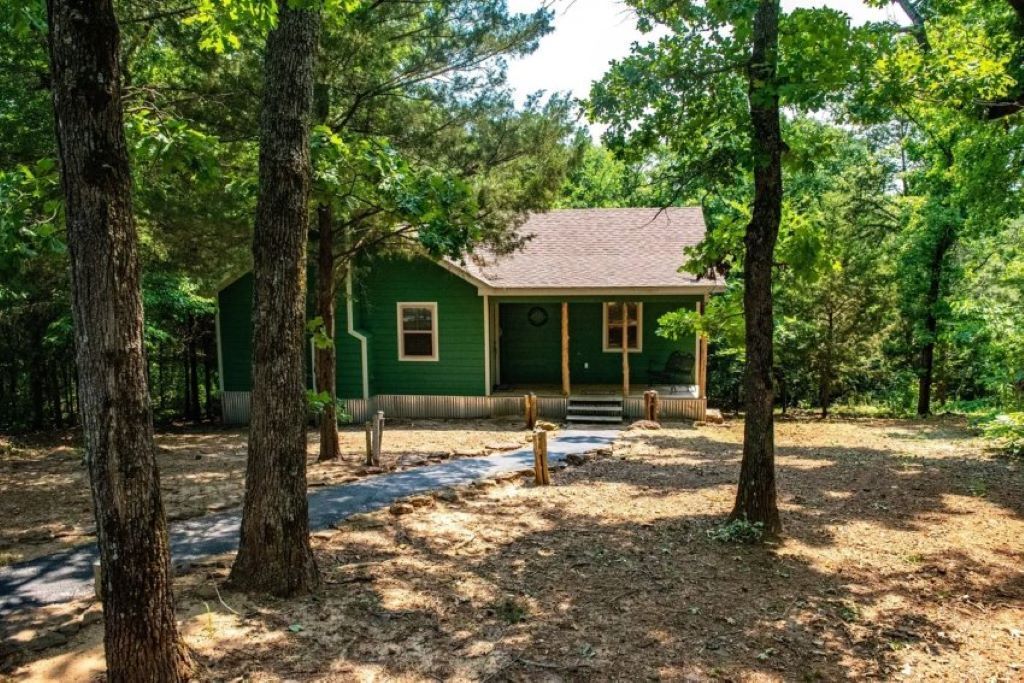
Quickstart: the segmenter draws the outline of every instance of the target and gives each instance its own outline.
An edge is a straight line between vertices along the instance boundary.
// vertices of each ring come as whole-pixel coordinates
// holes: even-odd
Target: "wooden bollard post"
[[[644,392],[644,414],[643,419],[654,422],[659,422],[660,404],[660,400],[656,390],[649,390]]]
[[[535,427],[538,415],[537,396],[531,392],[524,397],[525,417],[526,425],[527,429],[532,429]]]
[[[381,463],[382,441],[384,425],[384,411],[377,411],[374,419],[373,430],[372,448],[373,452],[373,465],[379,467]]]
[[[365,448],[366,452],[365,457],[365,466],[373,466],[373,430],[371,421],[365,421],[365,442],[366,440]]]
[[[545,486],[551,484],[547,455],[547,432],[543,430],[535,430],[533,436],[533,446],[535,461],[535,483],[539,486]]]

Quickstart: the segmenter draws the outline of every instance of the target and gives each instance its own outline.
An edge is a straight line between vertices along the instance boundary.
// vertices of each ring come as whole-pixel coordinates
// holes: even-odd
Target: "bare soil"
[[[779,485],[786,537],[777,545],[751,545],[713,540],[733,502],[743,424],[628,432],[609,455],[555,474],[552,487],[536,487],[527,479],[466,488],[454,502],[434,500],[407,515],[363,514],[313,539],[326,586],[314,596],[285,601],[235,593],[222,587],[229,557],[177,579],[182,626],[204,666],[202,680],[297,681],[547,680],[826,681],[849,679],[889,680],[1024,681],[1024,476],[1016,463],[991,457],[958,419],[921,421],[783,421],[777,427]],[[14,680],[88,680],[102,672],[101,627],[93,624],[75,631],[64,645],[37,653],[17,652],[7,664]],[[68,606],[53,620],[76,620],[84,605]]]
[[[95,530],[87,472],[84,463],[84,451],[77,431],[56,435],[42,435],[16,440],[0,435],[0,566],[45,555],[67,547],[94,541]],[[156,441],[165,509],[171,521],[187,519],[239,506],[244,490],[247,433],[244,429],[173,430],[157,435]],[[388,469],[404,469],[456,457],[475,456],[522,446],[528,435],[521,421],[391,421],[386,424],[381,463]],[[319,432],[310,431],[308,478],[310,488],[348,482],[378,471],[364,467],[365,439],[362,427],[345,427],[339,432],[342,460],[318,464]]]

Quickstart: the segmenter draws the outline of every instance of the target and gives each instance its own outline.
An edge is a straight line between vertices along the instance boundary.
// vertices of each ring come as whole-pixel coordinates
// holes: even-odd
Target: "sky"
[[[621,0],[547,0],[555,12],[555,30],[541,40],[538,50],[525,58],[511,61],[509,65],[509,81],[519,102],[530,93],[541,90],[551,93],[568,91],[580,98],[587,97],[591,83],[603,75],[610,61],[628,55],[631,43],[635,41],[645,42],[651,38],[636,31],[633,14]],[[878,9],[867,8],[860,0],[782,0],[783,9],[789,10],[799,7],[829,6],[847,12],[856,24],[871,20],[901,19],[896,8]],[[545,4],[545,0],[508,0],[510,11],[530,12]]]

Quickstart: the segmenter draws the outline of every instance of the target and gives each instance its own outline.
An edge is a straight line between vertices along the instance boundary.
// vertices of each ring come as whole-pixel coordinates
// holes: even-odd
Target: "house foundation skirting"
[[[356,423],[366,421],[379,409],[388,417],[403,418],[460,419],[510,417],[523,415],[523,398],[512,396],[435,396],[413,395],[379,395],[368,400],[357,399],[345,400],[346,409]],[[706,415],[707,399],[661,397],[660,402],[660,415],[666,419],[681,419],[704,420]],[[229,425],[247,424],[249,420],[250,392],[222,392],[223,422]],[[567,399],[556,397],[537,397],[540,416],[550,419],[563,419],[567,411]],[[624,414],[630,418],[640,418],[643,413],[643,397],[627,397],[623,403]]]

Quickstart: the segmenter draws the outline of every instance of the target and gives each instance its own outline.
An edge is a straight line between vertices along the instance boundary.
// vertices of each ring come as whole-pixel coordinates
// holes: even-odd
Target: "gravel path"
[[[527,446],[518,450],[490,456],[452,460],[441,464],[372,477],[353,483],[319,489],[309,495],[310,531],[325,529],[351,515],[380,509],[401,498],[487,478],[533,466],[532,447]],[[86,597],[92,592],[92,566],[98,556],[97,547],[89,544],[0,569],[0,616]],[[206,557],[230,552],[237,547],[241,510],[232,510],[170,525],[172,560],[177,567]],[[549,445],[549,460],[556,463],[572,453],[582,453],[611,444],[619,434],[619,429],[572,429],[557,433]]]

